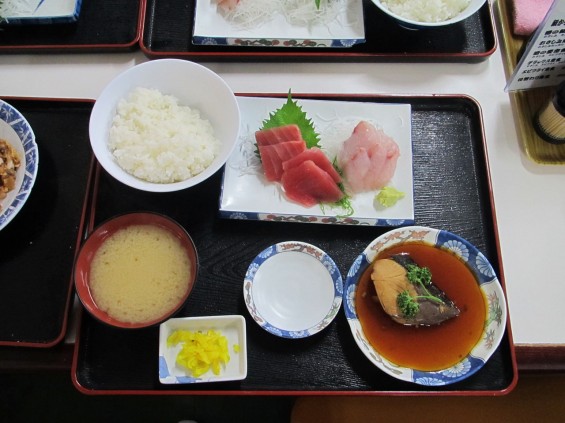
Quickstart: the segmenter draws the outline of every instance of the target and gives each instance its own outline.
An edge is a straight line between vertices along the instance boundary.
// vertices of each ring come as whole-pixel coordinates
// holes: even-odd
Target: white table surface
[[[565,274],[562,269],[565,253],[565,166],[538,165],[528,159],[522,152],[515,128],[508,94],[503,91],[506,83],[500,48],[485,61],[477,64],[399,64],[391,63],[355,64],[350,63],[314,64],[203,63],[222,76],[235,92],[269,92],[286,93],[290,87],[295,93],[465,94],[475,98],[482,107],[507,293],[515,344],[553,345],[565,343],[565,325],[563,315],[565,296]],[[115,54],[15,55],[0,55],[0,97],[14,96],[95,99],[110,80],[121,71],[147,60],[141,52]]]

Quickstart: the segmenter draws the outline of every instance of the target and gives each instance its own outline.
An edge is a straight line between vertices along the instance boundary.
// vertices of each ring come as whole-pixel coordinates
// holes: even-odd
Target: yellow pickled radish
[[[177,364],[188,370],[193,377],[198,377],[211,370],[215,375],[219,375],[223,366],[227,365],[230,359],[227,338],[217,331],[213,330],[209,330],[205,333],[200,331],[176,330],[167,338],[167,347],[175,346],[182,343],[182,347],[177,355],[176,360]]]

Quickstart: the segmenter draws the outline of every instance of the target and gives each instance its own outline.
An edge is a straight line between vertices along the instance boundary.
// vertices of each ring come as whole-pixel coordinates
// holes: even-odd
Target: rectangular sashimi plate
[[[388,185],[403,193],[403,197],[395,205],[384,207],[374,199],[380,190],[368,191],[350,195],[349,207],[327,204],[320,204],[310,207],[305,207],[288,199],[280,183],[267,181],[258,153],[254,135],[271,113],[280,108],[286,102],[286,98],[239,97],[238,101],[241,113],[240,135],[234,151],[225,166],[220,203],[220,216],[224,218],[328,224],[395,226],[414,224],[413,171],[411,129],[411,104],[386,104],[366,102],[298,99],[297,103],[312,121],[320,138],[320,146],[332,162],[359,121],[365,121],[382,130],[397,143],[400,153],[394,174]]]
[[[0,3],[0,25],[31,25],[58,24],[71,23],[77,21],[81,8],[82,0],[5,0]]]
[[[277,11],[279,3],[273,0],[259,5],[265,12],[255,15],[251,5],[238,6],[252,9],[239,14],[245,16],[251,14],[255,18],[249,23],[245,23],[245,18],[232,18],[224,14],[215,0],[196,0],[196,6],[192,42],[196,45],[212,45],[250,47],[285,47],[342,48],[365,42],[365,33],[363,9],[362,2],[355,0],[341,0],[334,2],[335,9],[328,8],[327,15],[319,15],[308,20],[298,11],[304,9],[305,5],[302,0],[287,1],[287,8],[291,8],[298,15],[294,18],[288,16],[288,11]],[[313,6],[315,0],[311,0]]]

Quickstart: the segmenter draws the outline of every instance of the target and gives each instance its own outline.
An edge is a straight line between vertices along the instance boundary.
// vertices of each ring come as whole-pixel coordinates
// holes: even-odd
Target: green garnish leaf
[[[318,9],[319,11],[320,7],[321,0],[315,0],[315,4],[317,9]]]
[[[292,98],[290,90],[289,91],[287,101],[282,107],[269,114],[269,118],[263,121],[263,125],[260,129],[268,129],[293,124],[297,125],[300,129],[302,136],[305,141],[307,148],[319,147],[320,138],[314,127],[312,120],[308,118],[306,114],[298,104]]]
[[[431,284],[431,274],[430,270],[426,267],[422,267],[410,264],[406,266],[408,280],[413,284],[420,284],[424,286]]]
[[[397,295],[397,304],[400,309],[404,317],[410,318],[415,317],[419,311],[419,304],[414,297],[410,295],[409,291],[406,290]]]
[[[338,207],[341,208],[346,212],[340,215],[340,217],[348,217],[353,215],[354,211],[351,201],[351,198],[346,191],[343,181],[337,184],[344,196],[338,201],[334,204]],[[342,169],[338,166],[337,161],[337,157],[335,157],[332,164],[334,168],[343,179],[343,173]]]
[[[431,281],[432,277],[431,272],[428,267],[421,267],[414,264],[410,264],[405,267],[407,272],[406,277],[413,285],[421,287],[423,292],[419,295],[413,296],[406,290],[397,295],[397,304],[404,316],[408,318],[414,317],[419,312],[419,304],[418,299],[427,300],[442,304],[446,303],[440,298],[430,293],[427,287],[431,285]]]

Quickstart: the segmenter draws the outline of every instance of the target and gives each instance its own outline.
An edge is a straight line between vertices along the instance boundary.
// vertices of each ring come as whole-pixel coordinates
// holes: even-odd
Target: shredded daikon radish
[[[281,14],[290,24],[304,26],[328,23],[336,19],[343,12],[346,5],[346,0],[321,0],[319,9],[317,8],[314,0],[240,0],[232,10],[224,14],[225,18],[240,28],[253,28],[261,26],[273,19],[276,14]]]
[[[5,0],[0,3],[0,16],[5,18],[23,16],[32,14],[38,6],[41,0]]]
[[[260,26],[270,21],[280,8],[280,0],[242,0],[238,2],[237,6],[225,14],[226,19],[230,21],[239,27],[245,29]]]
[[[316,6],[314,0],[281,0],[281,9],[288,22],[294,25],[301,25],[306,26],[314,24],[323,24],[328,23],[336,19],[343,10],[345,1],[341,0],[321,0],[319,10]]]

